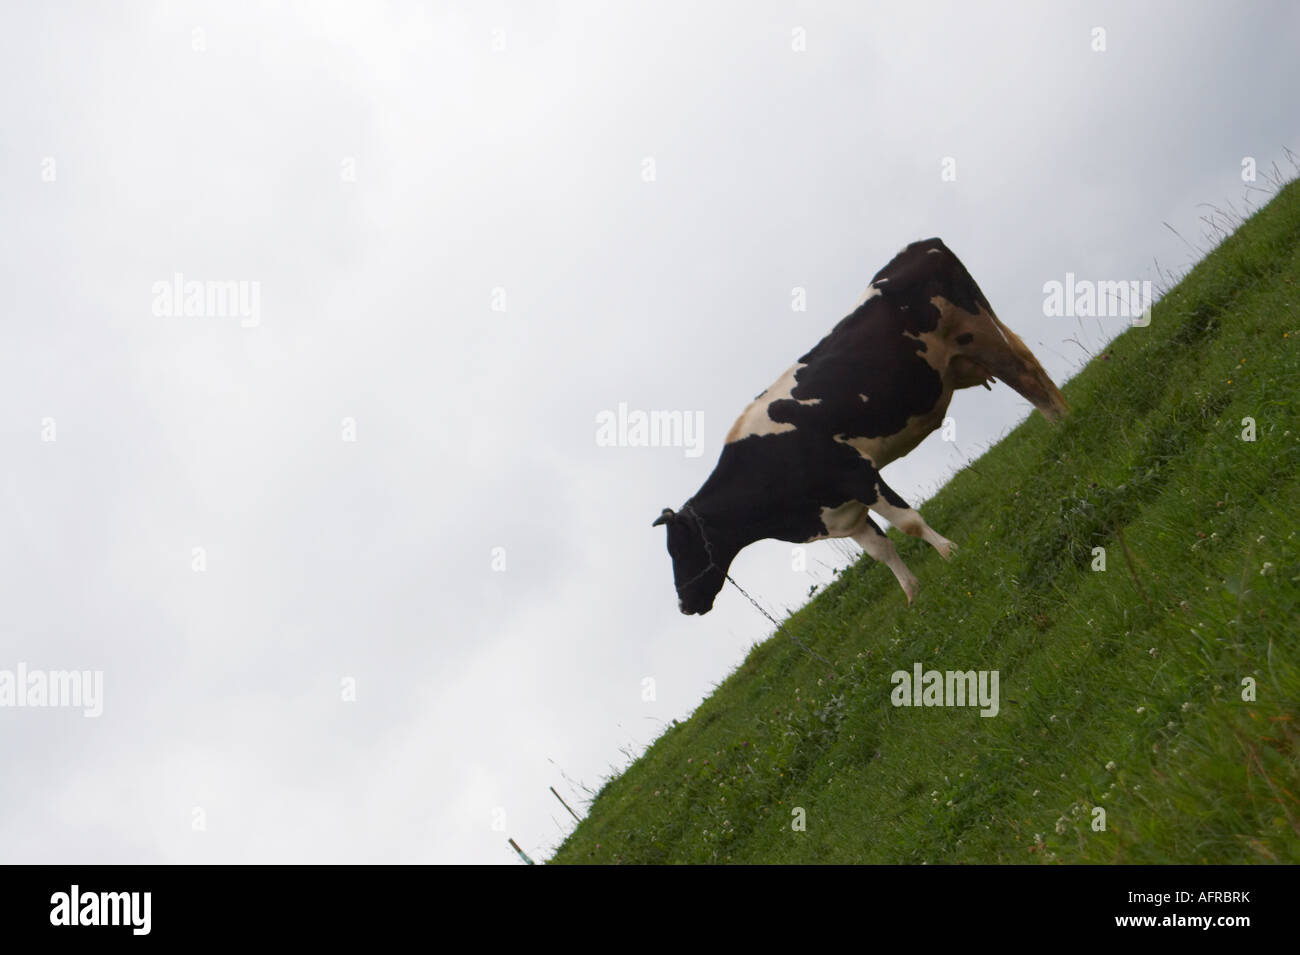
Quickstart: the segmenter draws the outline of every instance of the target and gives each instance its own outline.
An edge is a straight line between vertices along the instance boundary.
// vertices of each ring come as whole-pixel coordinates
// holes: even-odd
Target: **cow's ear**
[[[670,508],[664,508],[659,517],[653,522],[652,527],[668,523],[673,520],[676,516],[675,512]]]

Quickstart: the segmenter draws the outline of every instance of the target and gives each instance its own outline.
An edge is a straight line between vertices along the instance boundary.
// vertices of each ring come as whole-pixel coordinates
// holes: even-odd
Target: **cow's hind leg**
[[[956,548],[955,544],[938,533],[929,526],[917,511],[913,508],[880,478],[877,483],[879,495],[876,501],[870,505],[871,509],[910,536],[920,537],[936,549],[945,560],[949,559]]]
[[[886,565],[894,574],[905,594],[909,605],[913,602],[919,589],[919,581],[910,571],[897,552],[894,545],[876,523],[864,511],[862,528],[850,535],[872,558]]]

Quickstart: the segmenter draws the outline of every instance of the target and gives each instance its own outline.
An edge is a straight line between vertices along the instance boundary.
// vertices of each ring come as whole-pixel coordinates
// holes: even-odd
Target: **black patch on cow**
[[[974,340],[974,335],[971,333],[962,333],[956,337],[956,342],[961,345],[965,345],[968,344]]]
[[[931,300],[938,297],[974,314],[991,308],[969,273],[938,238],[911,244],[872,278],[879,291],[838,323],[818,345],[801,357],[791,398],[775,401],[767,408],[770,419],[829,437],[840,434],[852,437],[882,437],[902,431],[909,418],[931,411],[943,393],[942,376],[922,357],[926,346],[916,336],[936,330],[941,315]],[[800,404],[807,399],[820,399],[816,404]]]
[[[973,314],[982,309],[992,310],[979,288],[960,261],[937,237],[912,243],[876,274],[872,283],[880,286],[884,296],[896,305],[927,309],[937,317],[937,311],[929,303],[931,298],[939,296]]]
[[[725,445],[716,469],[689,503],[702,517],[704,534],[720,538],[724,550],[739,549],[756,540],[770,538],[799,543],[826,533],[820,510],[838,507],[851,500],[875,502],[882,482],[878,470],[852,447],[811,432],[798,430],[744,439]]]

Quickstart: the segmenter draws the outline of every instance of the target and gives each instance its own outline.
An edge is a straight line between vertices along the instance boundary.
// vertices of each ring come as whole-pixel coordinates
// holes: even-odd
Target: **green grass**
[[[556,863],[1175,863],[1300,862],[1300,267],[1300,183],[1291,183],[1156,304],[1149,328],[1130,328],[1063,389],[1073,413],[1055,428],[1035,415],[945,486],[922,510],[930,524],[961,546],[950,564],[919,541],[890,532],[923,588],[909,610],[890,572],[866,558],[850,568],[785,624],[788,630],[834,665],[834,675],[781,632],[757,646],[690,719],[672,727],[593,800],[587,816],[553,856]],[[1002,711],[985,719],[973,708],[894,708],[890,675],[917,662],[939,670],[999,670]],[[1245,417],[1255,419],[1255,441],[1241,439]],[[1092,569],[1096,546],[1105,549],[1105,572]],[[791,828],[796,806],[805,813],[806,830]],[[1095,807],[1105,809],[1105,830],[1093,829]],[[1242,700],[1247,677],[1255,682],[1255,701]]]

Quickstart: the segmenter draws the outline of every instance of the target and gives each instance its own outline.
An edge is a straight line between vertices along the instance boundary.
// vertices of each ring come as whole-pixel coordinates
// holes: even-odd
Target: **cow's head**
[[[894,304],[911,310],[907,321],[918,323],[909,330],[920,335],[931,331],[943,341],[942,356],[948,367],[936,369],[956,388],[987,386],[990,379],[1000,379],[1032,403],[1050,421],[1059,420],[1069,409],[1062,395],[1025,343],[998,319],[983,294],[958,258],[937,238],[911,243],[872,280]],[[934,311],[926,306],[934,306],[939,312],[938,328],[932,326]]]
[[[705,614],[711,610],[714,602],[725,581],[728,568],[737,551],[726,543],[722,536],[703,527],[693,508],[688,505],[678,513],[667,507],[651,526],[667,525],[667,548],[673,562],[675,584],[679,599],[679,608],[683,614]]]

